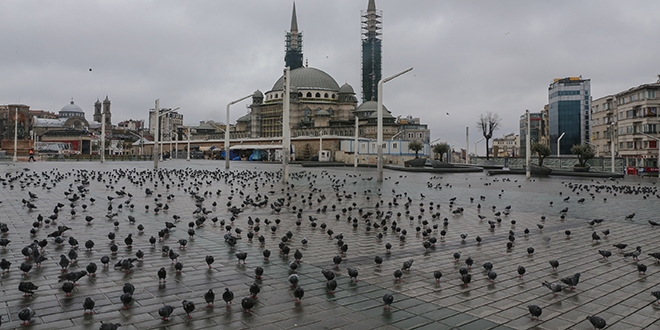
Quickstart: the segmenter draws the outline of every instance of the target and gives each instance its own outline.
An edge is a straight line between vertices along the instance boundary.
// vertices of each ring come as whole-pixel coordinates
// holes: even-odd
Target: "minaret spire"
[[[302,57],[302,32],[298,31],[297,17],[296,12],[295,2],[294,1],[293,6],[290,31],[286,33],[285,42],[285,65],[289,67],[292,70],[303,66]]]
[[[369,0],[367,10],[362,12],[362,96],[363,102],[370,101],[377,101],[377,85],[382,77],[382,57],[381,53],[382,47],[382,35],[381,31],[382,27],[382,11],[377,10],[375,4],[375,0]]]

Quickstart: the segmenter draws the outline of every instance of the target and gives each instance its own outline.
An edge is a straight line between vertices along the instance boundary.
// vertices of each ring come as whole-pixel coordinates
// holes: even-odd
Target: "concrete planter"
[[[406,161],[405,162],[405,167],[424,167],[424,166],[426,162],[426,158],[416,158]]]
[[[590,168],[591,167],[587,164],[586,166],[580,166],[579,164],[575,164],[573,167],[573,171],[576,172],[589,172]]]

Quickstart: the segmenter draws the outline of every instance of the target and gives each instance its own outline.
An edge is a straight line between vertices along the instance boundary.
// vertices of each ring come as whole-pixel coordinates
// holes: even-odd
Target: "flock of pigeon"
[[[163,287],[173,272],[176,281],[185,282],[183,255],[207,265],[210,271],[215,267],[235,267],[225,263],[214,266],[215,259],[227,257],[207,255],[202,260],[194,240],[199,235],[224,243],[224,249],[235,256],[238,269],[245,270],[247,260],[269,261],[273,249],[290,275],[286,279],[269,278],[268,281],[288,281],[295,304],[301,304],[306,292],[300,283],[298,268],[312,266],[322,268],[318,273],[328,295],[334,294],[346,273],[348,282],[357,283],[360,270],[404,260],[393,272],[393,283],[399,283],[413,270],[414,254],[443,253],[445,243],[450,240],[462,245],[487,243],[492,238],[454,230],[454,223],[465,222],[467,208],[477,214],[474,223],[506,238],[503,251],[515,250],[517,238],[543,234],[545,215],[534,229],[524,228],[521,234],[515,232],[514,206],[485,206],[490,202],[484,194],[461,200],[451,194],[451,184],[442,184],[440,176],[430,176],[426,188],[415,192],[398,190],[399,181],[388,177],[392,191],[381,191],[371,178],[361,174],[302,171],[291,173],[289,185],[281,185],[281,172],[242,170],[228,171],[185,168],[155,171],[128,169],[105,171],[75,169],[64,172],[55,169],[39,172],[29,170],[6,173],[0,180],[5,198],[16,198],[22,204],[24,224],[14,219],[10,224],[0,222],[0,264],[2,280],[20,278],[17,290],[25,296],[16,315],[23,324],[30,324],[39,312],[31,307],[31,302],[39,293],[45,279],[57,274],[64,300],[79,294],[78,286],[92,286],[94,282],[80,280],[95,277],[100,270],[125,281],[119,297],[123,310],[131,310],[137,290],[129,280],[136,271],[149,273]],[[601,182],[596,184],[566,183],[565,187],[573,193],[583,195],[575,201],[580,204],[601,194],[612,198],[618,194],[642,195],[644,199],[660,197],[655,186],[633,186]],[[243,310],[250,313],[259,303],[258,296],[266,280],[264,267],[256,266],[246,292],[239,302]],[[475,259],[459,251],[448,251],[456,264],[465,263],[455,275],[444,274],[447,281],[459,280],[466,289],[473,280]],[[560,279],[538,283],[556,296],[567,290],[576,290],[581,274],[575,273]],[[368,239],[377,241],[383,249],[371,256],[372,265],[355,263],[354,257],[365,255],[362,251],[354,252],[365,233]],[[211,287],[201,297],[189,296],[179,304],[188,319],[196,310],[195,300],[203,298],[207,308],[214,307],[215,293]],[[624,258],[634,260],[640,275],[645,274],[647,266],[641,263],[642,246],[627,250],[627,243],[613,244]],[[321,246],[335,256],[328,260],[303,261],[303,253],[309,245]],[[593,229],[591,240],[597,243],[610,235],[609,230],[596,231],[607,219],[594,219],[583,225]],[[178,306],[165,303],[155,312],[165,323],[173,316]],[[493,263],[486,260],[483,264],[485,278],[493,285],[499,276]],[[97,312],[94,297],[85,297],[81,307],[82,314],[90,316]],[[423,264],[423,269],[437,287],[443,279],[442,271]],[[385,289],[382,301],[386,312],[394,304],[396,292]],[[586,317],[596,330],[606,327],[606,319],[597,315],[590,315]],[[572,211],[571,196],[560,197],[568,205],[557,214],[563,222]],[[221,296],[227,309],[235,298],[232,288],[225,287]],[[91,237],[83,242],[77,241],[93,227],[95,232],[107,231],[107,238]],[[531,303],[528,308],[532,320],[540,320],[544,309]],[[159,269],[148,269],[143,266],[145,258],[164,261]],[[114,330],[122,325],[115,322],[100,323],[100,330]],[[560,258],[551,258],[548,262],[553,272],[558,271]],[[608,249],[596,249],[605,261],[614,254]],[[521,264],[514,275],[521,279],[528,272]],[[21,251],[22,260],[11,259],[13,248]],[[425,194],[448,196],[442,200],[431,201]],[[647,254],[660,262],[660,251]],[[650,293],[660,303],[660,290]],[[535,248],[527,247],[527,255],[534,255]],[[631,220],[636,216],[632,213],[620,221]],[[564,233],[568,238],[573,233],[567,228]],[[310,235],[301,236],[301,227]],[[649,219],[651,227],[660,225]],[[349,265],[343,272],[342,262]],[[57,201],[47,205],[43,200]],[[262,255],[254,256],[255,249]]]

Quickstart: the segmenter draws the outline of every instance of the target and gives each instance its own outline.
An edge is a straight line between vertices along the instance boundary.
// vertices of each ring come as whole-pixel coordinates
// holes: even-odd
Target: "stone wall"
[[[472,156],[470,159],[470,163],[474,165],[499,165],[504,166],[508,160],[508,168],[523,168],[526,160],[525,158],[516,158],[492,157],[488,160],[484,157],[476,157]],[[571,170],[573,166],[579,162],[576,156],[553,157],[551,156],[544,159],[543,165],[558,170]],[[591,171],[611,172],[611,157],[597,157],[586,162],[591,166]],[[615,173],[624,173],[625,161],[623,158],[615,158]],[[538,158],[533,157],[529,160],[533,164],[538,164]]]

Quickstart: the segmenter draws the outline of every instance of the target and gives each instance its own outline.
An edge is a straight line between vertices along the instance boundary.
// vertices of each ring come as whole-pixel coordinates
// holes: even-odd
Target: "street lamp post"
[[[466,156],[465,154],[466,165],[469,164],[469,127],[466,127]]]
[[[231,102],[227,105],[226,112],[225,136],[224,142],[225,156],[225,169],[229,170],[230,166],[230,138],[229,130],[230,120],[230,106],[234,104],[242,101],[252,96],[251,94]]]
[[[359,120],[357,116],[355,116],[355,127],[354,146],[354,168],[357,168],[358,164],[358,157],[359,145],[358,136],[359,132],[358,128]]]
[[[178,107],[174,109],[170,109],[159,114],[159,99],[155,99],[155,112],[154,116],[156,121],[154,139],[153,155],[154,161],[154,170],[158,170],[159,154],[159,135],[160,117],[169,113],[175,111],[179,109]]]
[[[614,122],[610,122],[610,144],[611,164],[611,172],[615,174],[615,152],[614,131]],[[660,167],[660,153],[658,162],[659,164],[659,169]],[[660,176],[660,171],[659,174]]]
[[[17,154],[18,145],[17,140],[18,136],[17,132],[18,126],[18,107],[16,107],[15,112],[15,120],[14,139],[14,152],[12,160],[13,162],[17,162],[18,161]]]
[[[284,82],[283,86],[284,92],[283,108],[282,127],[282,164],[283,168],[282,177],[282,183],[288,184],[289,174],[289,161],[291,144],[290,127],[290,67],[286,66],[284,69],[283,76]]]
[[[383,182],[383,121],[383,106],[382,101],[383,95],[383,84],[414,69],[411,67],[396,74],[389,77],[382,79],[378,83],[378,89],[377,112],[377,132],[378,144],[377,148],[378,152],[377,169],[378,171],[377,180],[380,184]]]
[[[530,158],[531,160],[531,127],[530,114],[529,110],[526,110],[526,126],[527,124],[526,131],[527,131],[526,138],[526,178],[528,181],[531,177]]]
[[[319,136],[320,138],[319,143],[319,152],[318,156],[319,162],[321,161],[321,157],[323,148],[322,142],[323,144],[323,130],[321,130]]]
[[[188,126],[187,131],[187,161],[190,161],[191,157],[190,143],[191,137],[190,126]],[[227,157],[227,155],[224,156]]]
[[[478,156],[478,152],[477,149],[478,151],[477,147],[478,143],[485,140],[485,137],[480,138],[479,140],[475,141],[475,155]]]
[[[557,141],[557,155],[559,158],[560,154],[560,142],[563,137],[565,134],[565,132],[563,132],[560,136]]]

